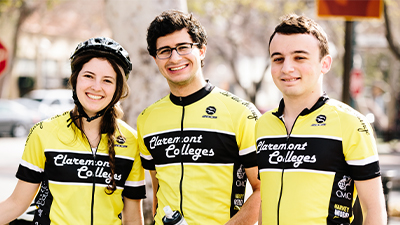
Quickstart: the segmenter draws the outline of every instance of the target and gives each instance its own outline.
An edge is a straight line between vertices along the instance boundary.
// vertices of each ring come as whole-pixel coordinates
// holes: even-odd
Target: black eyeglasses
[[[173,50],[177,50],[175,51],[180,55],[186,55],[191,53],[192,51],[193,45],[197,45],[200,43],[182,43],[184,44],[180,44],[174,48],[166,47],[156,50],[156,56],[160,59],[167,59],[171,57],[172,53]]]

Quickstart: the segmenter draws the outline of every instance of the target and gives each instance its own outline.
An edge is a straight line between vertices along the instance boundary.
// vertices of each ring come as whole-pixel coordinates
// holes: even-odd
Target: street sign
[[[317,13],[319,17],[342,17],[348,20],[358,19],[373,18],[377,19],[381,17],[381,14],[383,6],[383,0],[316,0],[317,6]]]
[[[0,42],[0,75],[5,71],[7,64],[8,59],[8,55],[7,50],[4,45]]]
[[[352,68],[350,75],[350,93],[353,98],[356,98],[362,91],[364,86],[363,81],[364,83],[363,73],[361,69]]]

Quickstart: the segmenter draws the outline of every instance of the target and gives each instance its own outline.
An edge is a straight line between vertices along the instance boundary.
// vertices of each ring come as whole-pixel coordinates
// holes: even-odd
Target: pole
[[[354,31],[354,22],[352,21],[345,21],[345,47],[344,64],[343,82],[342,97],[342,101],[347,104],[350,105],[351,101],[350,94],[350,74],[353,62],[353,53]]]

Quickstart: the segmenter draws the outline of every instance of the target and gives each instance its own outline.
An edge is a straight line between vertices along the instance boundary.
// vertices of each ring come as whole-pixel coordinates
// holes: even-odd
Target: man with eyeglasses
[[[154,19],[148,28],[147,39],[149,53],[154,59],[161,73],[167,80],[171,93],[147,108],[139,115],[137,124],[142,164],[145,169],[149,170],[152,178],[154,198],[153,205],[154,220],[156,225],[161,225],[165,206],[170,206],[172,210],[177,210],[181,212],[188,224],[216,225],[225,224],[256,224],[260,203],[260,185],[257,175],[258,171],[254,141],[254,133],[255,123],[260,114],[253,104],[243,100],[232,94],[213,85],[204,79],[202,68],[206,52],[207,37],[206,32],[198,20],[191,14],[186,14],[179,11],[165,11]],[[253,190],[252,194],[244,203],[245,189],[247,178]]]

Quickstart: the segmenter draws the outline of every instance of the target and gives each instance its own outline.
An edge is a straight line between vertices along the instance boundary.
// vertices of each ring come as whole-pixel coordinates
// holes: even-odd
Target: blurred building
[[[70,74],[69,58],[78,43],[94,36],[111,36],[111,32],[106,21],[104,14],[104,1],[85,1],[86,4],[82,4],[82,1],[74,0],[68,1],[57,1],[50,6],[43,4],[32,13],[22,25],[17,45],[16,55],[11,74],[12,74],[11,85],[17,88],[10,88],[10,96],[13,98],[20,96],[33,89],[45,89],[66,88]]]

